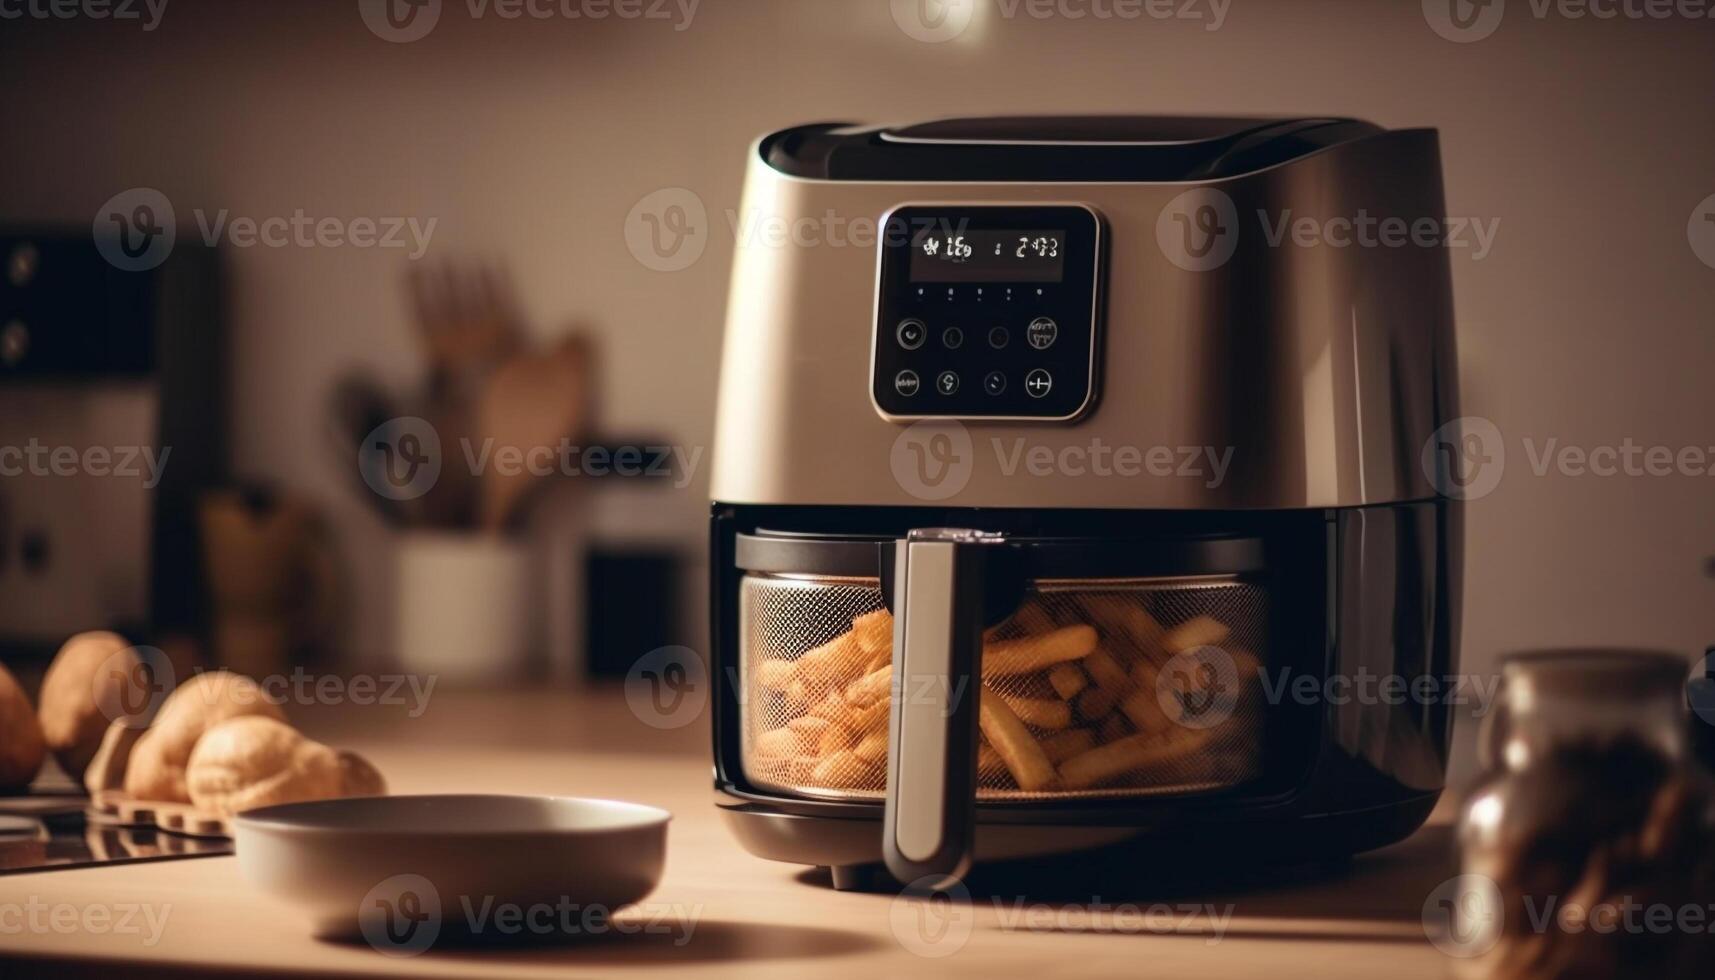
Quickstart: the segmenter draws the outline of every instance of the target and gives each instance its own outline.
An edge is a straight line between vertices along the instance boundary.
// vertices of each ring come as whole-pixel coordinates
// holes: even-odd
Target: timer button
[[[896,337],[900,346],[907,350],[916,350],[922,347],[927,337],[927,326],[920,320],[913,317],[900,321],[896,329]]]
[[[1007,386],[1007,379],[1005,373],[998,371],[991,371],[984,377],[984,390],[991,396],[998,396],[1003,394]]]
[[[920,388],[920,380],[918,375],[912,370],[907,369],[899,371],[895,378],[895,389],[901,396],[908,397],[914,396]]]
[[[1031,321],[1027,329],[1027,340],[1031,347],[1037,350],[1046,350],[1053,345],[1057,338],[1058,332],[1057,324],[1053,319],[1046,317],[1039,317]]]
[[[1003,327],[995,327],[989,331],[988,337],[988,341],[991,347],[997,350],[1003,349],[1008,345],[1010,338],[1009,332]]]
[[[954,395],[958,391],[960,384],[959,376],[954,371],[943,371],[937,376],[936,385],[938,392],[944,396]]]
[[[947,349],[955,350],[961,347],[964,341],[964,335],[961,329],[956,327],[949,327],[942,334],[942,343]]]
[[[1039,368],[1031,371],[1027,374],[1024,384],[1026,391],[1031,397],[1040,399],[1047,396],[1052,388],[1052,378],[1048,371]]]

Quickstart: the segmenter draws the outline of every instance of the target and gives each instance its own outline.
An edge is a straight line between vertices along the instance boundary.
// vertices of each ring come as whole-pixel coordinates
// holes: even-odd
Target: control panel
[[[1102,223],[1095,211],[1080,205],[966,206],[906,205],[891,211],[882,228],[879,285],[871,381],[874,403],[885,416],[898,419],[937,418],[1068,420],[1080,415],[1094,400],[1098,364]]]

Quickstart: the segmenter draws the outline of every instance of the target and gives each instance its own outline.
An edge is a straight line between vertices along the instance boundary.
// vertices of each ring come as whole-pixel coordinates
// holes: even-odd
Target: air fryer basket
[[[1061,577],[1031,579],[1012,614],[985,632],[981,673],[985,712],[977,759],[976,797],[981,803],[1160,796],[1236,787],[1261,775],[1265,714],[1259,677],[1268,664],[1269,595],[1265,586],[1238,573],[1181,577]],[[740,586],[741,756],[746,777],[754,785],[792,794],[843,800],[881,799],[885,794],[891,697],[912,697],[912,691],[892,691],[893,624],[878,577],[770,572],[745,573]]]

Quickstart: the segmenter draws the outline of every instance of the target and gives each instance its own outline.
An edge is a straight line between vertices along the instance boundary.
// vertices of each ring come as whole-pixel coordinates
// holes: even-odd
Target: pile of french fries
[[[1158,695],[1159,673],[1175,655],[1204,646],[1219,646],[1233,659],[1239,684],[1250,684],[1260,671],[1254,654],[1229,647],[1230,627],[1209,615],[1196,615],[1168,628],[1156,620],[1136,593],[1057,595],[1052,607],[1039,596],[1026,601],[1011,618],[985,634],[978,710],[981,735],[977,761],[980,789],[1031,793],[1148,785],[1153,781],[1181,781],[1189,761],[1219,737],[1224,752],[1232,752],[1232,732],[1181,723]],[[754,733],[747,765],[753,776],[787,787],[876,792],[885,788],[892,670],[893,623],[891,614],[881,608],[855,616],[847,632],[796,657],[764,654],[754,662],[754,681],[769,706],[751,716],[763,729]],[[1174,677],[1172,683],[1208,683],[1208,679]]]

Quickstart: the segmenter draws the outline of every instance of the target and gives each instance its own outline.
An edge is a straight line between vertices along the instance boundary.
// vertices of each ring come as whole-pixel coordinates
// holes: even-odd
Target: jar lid
[[[1501,671],[1508,683],[1523,682],[1542,692],[1577,697],[1619,698],[1650,695],[1679,690],[1689,676],[1690,662],[1679,654],[1658,650],[1592,647],[1535,650],[1512,653],[1502,658]]]

